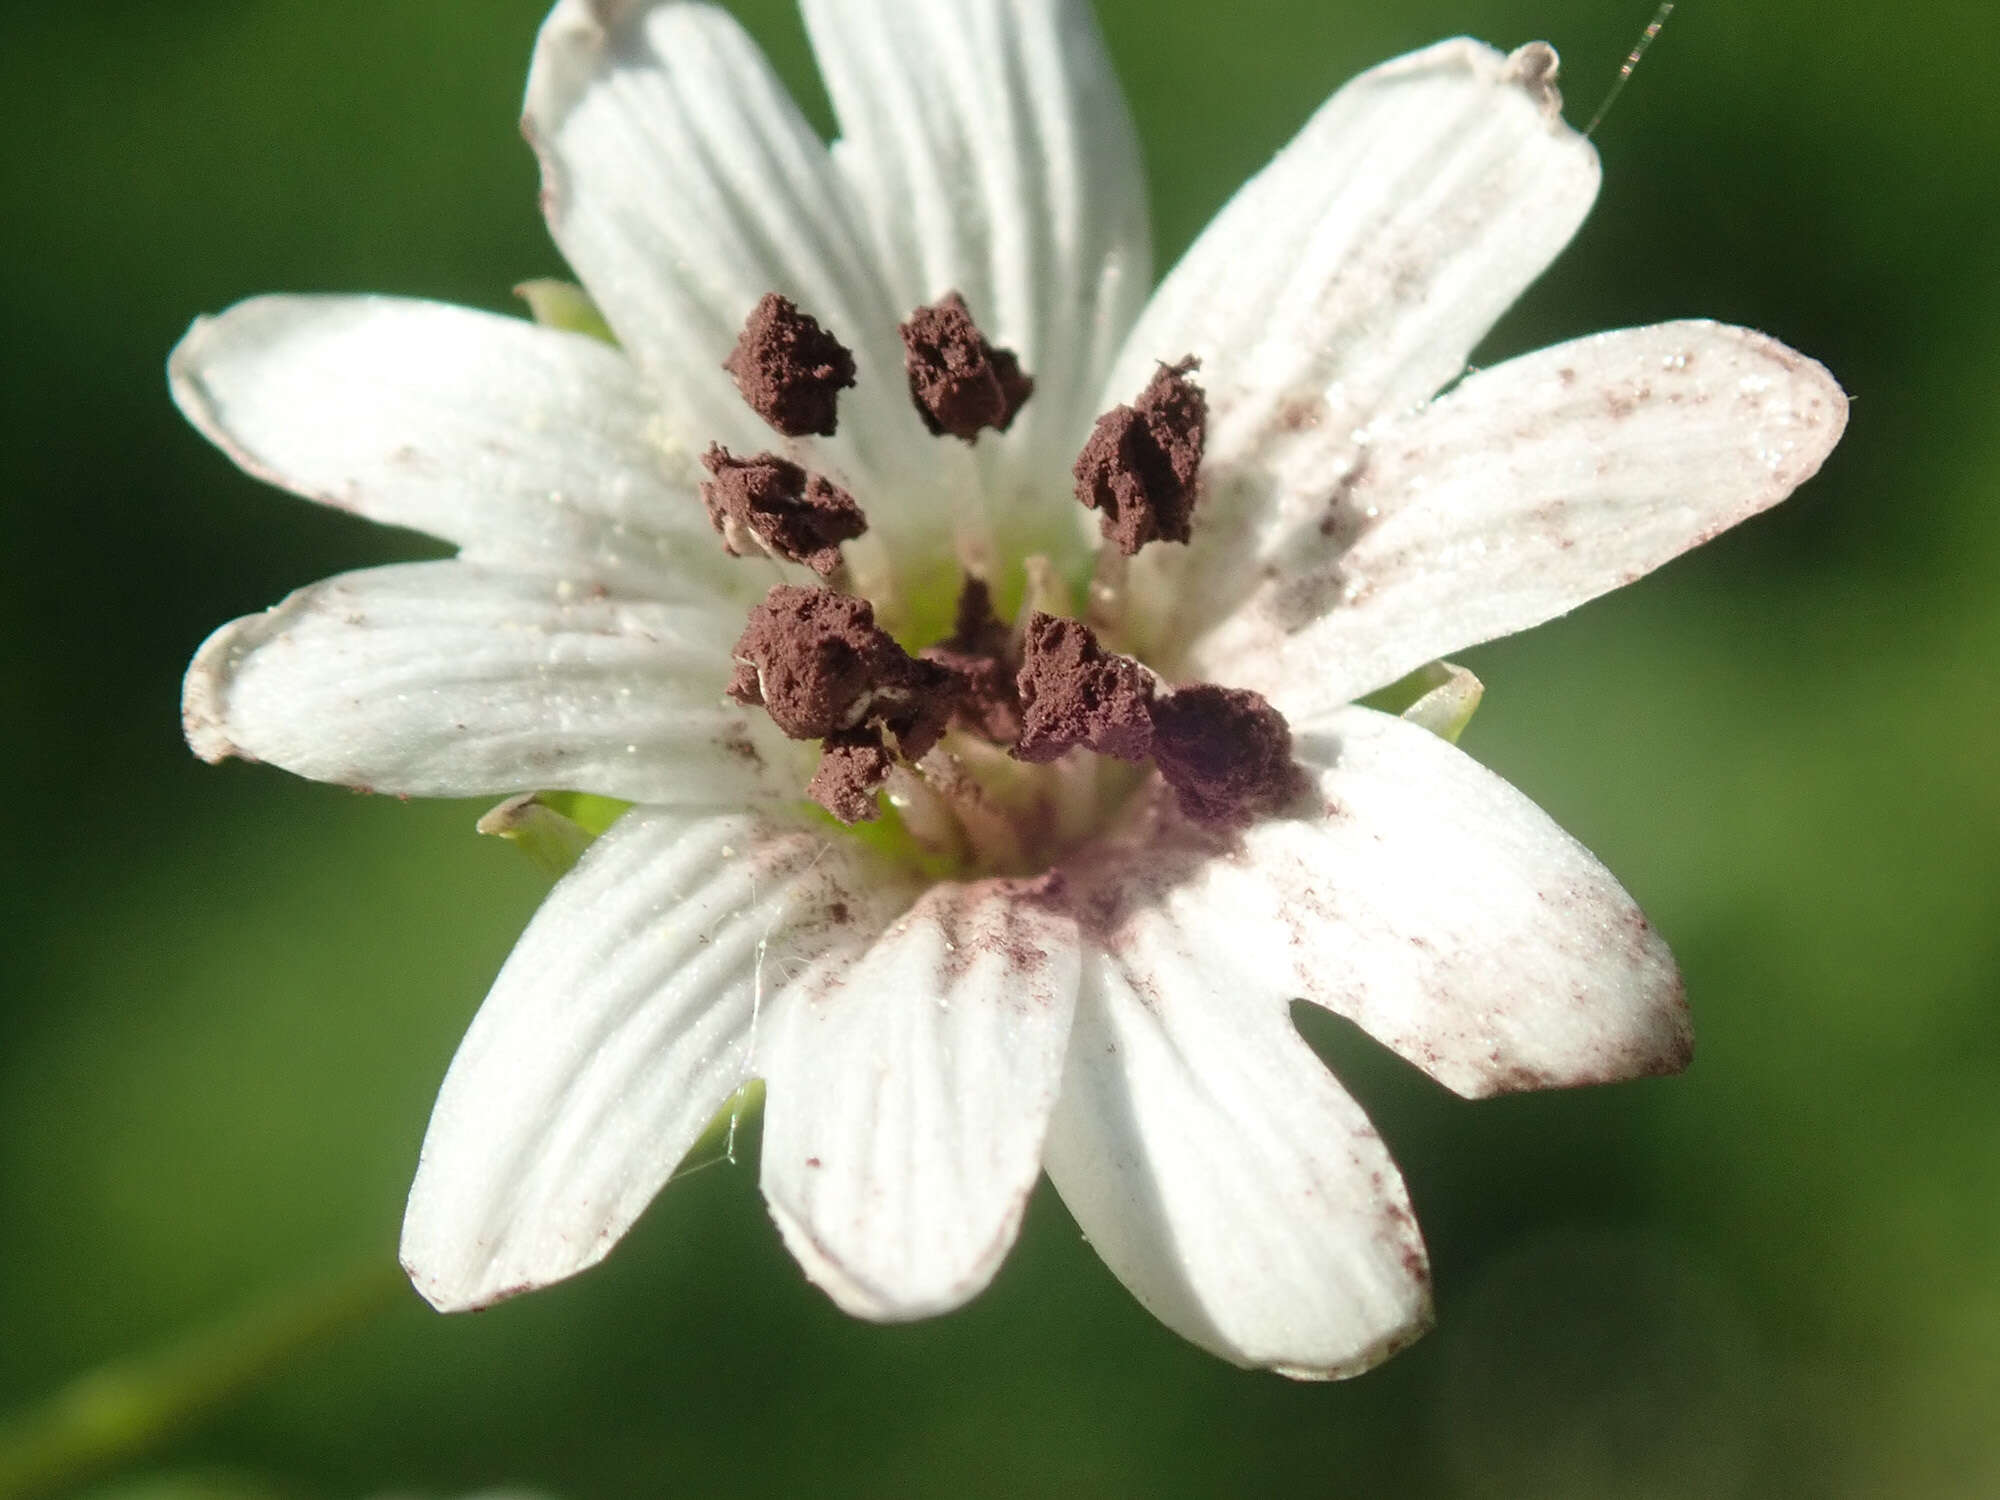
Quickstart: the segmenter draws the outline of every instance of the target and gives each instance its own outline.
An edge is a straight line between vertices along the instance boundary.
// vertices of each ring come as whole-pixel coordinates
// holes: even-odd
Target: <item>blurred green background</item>
[[[1481,362],[1595,329],[1701,314],[1761,327],[1828,363],[1854,396],[1852,427],[1823,476],[1783,508],[1572,619],[1467,657],[1490,689],[1465,746],[1527,790],[1621,874],[1678,949],[1698,1018],[1699,1058],[1684,1079],[1474,1105],[1457,1101],[1333,1023],[1303,1018],[1381,1124],[1407,1175],[1436,1260],[1441,1329],[1377,1374],[1326,1388],[1236,1372],[1176,1341],[1123,1294],[1046,1190],[992,1290],[956,1317],[888,1330],[844,1320],[787,1262],[754,1191],[754,1147],[673,1187],[602,1270],[476,1318],[439,1319],[408,1296],[151,1455],[131,1496],[325,1500],[527,1483],[569,1500],[772,1491],[834,1495],[1988,1496],[2000,1493],[2000,590],[2000,131],[1983,5],[1686,0],[1599,135],[1606,189],[1574,247],[1496,333]],[[563,270],[536,216],[534,168],[513,127],[539,0],[83,0],[10,9],[0,69],[13,135],[3,159],[4,482],[8,844],[0,1045],[0,1410],[324,1268],[388,1256],[430,1099],[461,1031],[543,886],[519,855],[470,831],[477,807],[371,800],[255,768],[198,766],[178,739],[178,673],[209,628],[331,571],[426,550],[244,480],[173,413],[161,364],[191,316],[263,290],[379,289],[508,309],[516,280]],[[1378,59],[1455,32],[1559,46],[1572,120],[1588,119],[1649,13],[1649,0],[1102,1],[1099,10],[1147,146],[1162,266],[1338,82]],[[779,0],[735,6],[825,123],[797,20]]]

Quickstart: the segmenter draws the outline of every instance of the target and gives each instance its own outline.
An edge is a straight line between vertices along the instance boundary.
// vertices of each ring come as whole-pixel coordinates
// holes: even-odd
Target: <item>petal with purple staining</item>
[[[984,1289],[1011,1245],[1038,1172],[1047,1117],[1055,1102],[1077,985],[1078,942],[1073,921],[1022,881],[935,885],[886,931],[800,975],[788,986],[758,1043],[758,1069],[768,1084],[761,1181],[771,1212],[807,1275],[851,1314],[885,1321],[907,1320],[953,1309]]]
[[[1316,1380],[1359,1374],[1408,1344],[1430,1325],[1427,1258],[1400,1175],[1365,1115],[1298,1036],[1284,1007],[1242,992],[1223,950],[1155,908],[1126,925],[1113,952],[1088,955],[1060,1104],[1050,1129],[1046,1158],[1049,1175],[1095,1250],[1148,1310],[1181,1336],[1234,1363]]]
[[[1165,642],[1225,615],[1235,596],[1209,585],[1233,586],[1260,527],[1283,515],[1293,491],[1330,488],[1353,456],[1358,430],[1426,399],[1459,375],[1478,341],[1566,245],[1594,201],[1600,176],[1596,152],[1560,118],[1552,51],[1539,43],[1509,55],[1460,38],[1395,59],[1359,75],[1330,98],[1277,157],[1231,199],[1163,282],[1126,345],[1098,407],[1130,398],[1159,362],[1198,357],[1209,408],[1205,494],[1189,551],[1152,548],[1135,563],[1133,585],[1152,615],[1147,628]]]
[[[265,296],[198,320],[170,357],[170,388],[188,419],[249,474],[323,503],[457,543],[470,558],[525,570],[587,569],[600,579],[673,598],[740,595],[745,582],[698,546],[702,528],[694,471],[672,475],[652,434],[657,412],[628,360],[595,340],[448,304],[379,296]]]
[[[689,814],[639,807],[601,836],[546,900],[501,972],[457,1054],[434,1109],[405,1219],[401,1257],[420,1293],[443,1311],[477,1308],[573,1275],[602,1259],[662,1187],[712,1118],[749,1077],[761,1006],[784,972],[850,943],[866,923],[886,924],[911,893],[854,844],[831,845],[819,830],[751,814]]]
[[[1293,754],[1314,783],[1315,797],[1246,828],[1227,846],[1144,805],[1092,864],[1096,909],[1114,914],[1099,924],[1114,937],[1134,914],[1160,910],[1232,975],[1232,992],[1257,996],[1274,1013],[1295,997],[1339,1013],[1448,1087],[1467,1096],[1602,1083],[1678,1071],[1691,1057],[1691,1028],[1680,977],[1665,943],[1609,872],[1522,794],[1424,727],[1352,706],[1320,719],[1293,723]]]
[[[734,623],[718,609],[623,597],[591,583],[496,571],[457,561],[395,565],[338,576],[300,590],[272,609],[231,622],[205,641],[185,676],[183,714],[188,743],[205,759],[264,760],[313,779],[408,796],[472,796],[555,789],[673,805],[741,805],[796,797],[810,763],[767,719],[724,700]]]
[[[604,4],[561,0],[541,28],[527,90],[524,126],[542,162],[544,210],[554,238],[627,351],[657,389],[662,420],[690,456],[712,441],[754,452],[768,431],[723,368],[747,319],[769,293],[782,295],[851,345],[859,384],[841,404],[840,437],[829,441],[847,478],[860,488],[910,459],[891,396],[900,362],[893,326],[902,309],[888,301],[850,194],[834,172],[825,146],[740,25],[718,6],[692,4]]]
[[[1097,409],[1092,402],[1151,285],[1148,209],[1136,135],[1089,7],[1083,0],[804,0],[803,13],[840,127],[834,161],[861,206],[900,317],[953,291],[962,294],[993,343],[1013,351],[1037,388],[1001,444],[984,444],[983,463],[1011,471],[1016,483],[995,486],[994,502],[1041,504],[1059,516],[1063,497],[1046,486],[1072,459]]]
[[[1321,712],[1389,683],[1432,658],[1532,627],[1627,583],[1784,499],[1815,473],[1845,427],[1847,398],[1823,367],[1759,333],[1697,320],[1601,334],[1536,352],[1472,375],[1430,406],[1381,432],[1348,482],[1323,493],[1300,525],[1265,538],[1269,565],[1235,613],[1195,644],[1190,663],[1260,690],[1293,717]]]

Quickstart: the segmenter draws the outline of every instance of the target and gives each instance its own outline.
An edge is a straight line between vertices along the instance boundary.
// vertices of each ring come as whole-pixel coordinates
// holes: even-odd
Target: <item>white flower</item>
[[[1341,1013],[1461,1095],[1600,1082],[1678,1069],[1690,1052],[1685,1002],[1668,950],[1613,878],[1518,793],[1418,724],[1350,704],[1444,653],[1533,626],[1631,580],[1782,498],[1813,473],[1843,428],[1845,399],[1823,368],[1756,333],[1697,321],[1600,334],[1460,378],[1473,346],[1574,233],[1599,184],[1594,150],[1560,120],[1553,51],[1447,41],[1346,85],[1224,209],[1152,297],[1141,169],[1122,100],[1081,0],[803,0],[842,138],[826,148],[729,16],[697,4],[561,0],[541,32],[526,98],[552,232],[620,344],[436,304],[371,297],[263,297],[196,324],[171,362],[181,408],[246,470],[303,495],[458,543],[458,557],[338,576],[216,633],[189,670],[185,722],[194,749],[396,794],[459,796],[565,788],[637,802],[555,888],[502,972],[444,1081],[410,1200],[403,1254],[419,1290],[441,1309],[472,1308],[574,1274],[607,1253],[746,1079],[768,1081],[761,1185],[805,1273],[856,1315],[901,1320],[961,1305],[993,1276],[1043,1166],[1111,1269],[1173,1330],[1232,1361],[1312,1377],[1360,1371],[1421,1332],[1430,1311],[1425,1256],[1397,1170],[1363,1114],[1294,1033],[1294,996]],[[1158,786],[1079,751],[1048,768],[988,757],[963,734],[891,785],[908,829],[951,852],[957,879],[800,811],[813,749],[723,693],[748,608],[797,567],[725,554],[695,492],[709,442],[752,454],[775,443],[721,368],[750,309],[776,290],[851,345],[858,369],[833,438],[780,446],[858,497],[870,530],[845,550],[847,577],[909,641],[940,636],[964,568],[988,575],[1011,610],[1033,556],[1038,600],[1090,574],[1097,520],[1074,501],[1069,467],[1099,412],[1135,398],[1159,364],[1195,355],[1210,411],[1193,540],[1098,562],[1092,618],[1166,679],[1253,688],[1287,717],[1310,795],[1228,837],[1196,828]],[[954,290],[1037,383],[1011,429],[970,444],[929,435],[907,397],[897,322]]]

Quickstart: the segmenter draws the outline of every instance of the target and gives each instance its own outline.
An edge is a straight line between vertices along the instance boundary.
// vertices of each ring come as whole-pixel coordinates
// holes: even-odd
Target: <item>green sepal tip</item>
[[[475,826],[479,833],[506,838],[551,876],[560,878],[579,861],[585,849],[632,805],[622,800],[574,792],[537,792],[512,797],[483,815]]]
[[[1483,697],[1483,684],[1471,671],[1443,660],[1430,662],[1360,701],[1366,706],[1399,716],[1426,729],[1455,745],[1475,713]]]
[[[577,284],[551,278],[526,280],[515,287],[515,293],[527,302],[534,321],[544,326],[587,335],[615,347],[618,342],[607,321],[587,293]]]

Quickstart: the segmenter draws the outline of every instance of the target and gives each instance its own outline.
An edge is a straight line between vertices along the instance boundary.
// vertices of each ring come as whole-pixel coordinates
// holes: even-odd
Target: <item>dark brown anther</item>
[[[1303,790],[1304,774],[1291,758],[1292,740],[1287,720],[1265,699],[1250,691],[1197,683],[1152,701],[1153,757],[1162,777],[1174,791],[1181,810],[1190,820],[1216,827],[1239,827],[1257,816],[1279,810]]]
[[[959,654],[942,645],[925,649],[921,659],[940,665],[953,674],[953,722],[996,745],[1011,746],[1020,736],[1020,709],[1015,682],[1016,671],[1005,659],[991,656]]]
[[[893,769],[894,759],[883,743],[881,731],[867,726],[838,732],[825,738],[821,763],[805,789],[809,798],[848,826],[876,819],[880,810],[875,796]]]
[[[739,660],[734,663],[732,678],[725,690],[728,696],[745,706],[754,707],[763,706],[764,701],[760,684],[758,669],[749,662]]]
[[[903,669],[896,683],[886,685],[875,701],[883,727],[893,736],[899,753],[911,763],[920,760],[937,744],[951,724],[961,691],[960,678],[945,665],[929,659],[904,657]]]
[[[983,579],[968,574],[958,597],[954,633],[920,653],[922,659],[948,669],[955,677],[954,722],[996,744],[1011,745],[1020,733],[1020,708],[1015,683],[1016,668],[1009,629],[994,610],[989,587]]]
[[[1104,651],[1089,628],[1077,620],[1036,613],[1029,618],[1023,641],[1023,662],[1016,679],[1023,724],[1012,754],[1019,760],[1037,763],[1052,761],[1076,745],[1130,762],[1146,759],[1152,744],[1152,727],[1148,709],[1154,692],[1152,679],[1135,660]]]
[[[951,722],[959,691],[958,676],[940,664],[911,658],[876,623],[868,601],[828,590],[779,585],[753,611],[734,649],[739,665],[727,692],[740,703],[764,706],[777,726],[791,738],[824,741],[822,764],[807,789],[809,797],[847,823],[874,817],[872,798],[896,758],[917,762],[935,746]]]
[[[1151,540],[1187,542],[1191,535],[1191,519],[1198,496],[1198,474],[1204,446],[1207,411],[1204,392],[1187,377],[1199,364],[1191,356],[1174,365],[1161,365],[1135,404],[1118,406],[1100,417],[1074,464],[1077,498],[1088,508],[1099,510],[1101,533],[1129,557]]]
[[[840,544],[864,534],[868,523],[852,496],[826,479],[771,453],[740,459],[713,443],[701,460],[713,477],[700,487],[710,519],[731,555],[741,556],[755,546],[788,560],[805,564],[824,577],[831,576],[841,563]]]
[[[854,355],[816,321],[783,296],[768,292],[750,313],[733,351],[724,364],[747,404],[778,432],[793,437],[815,434],[831,436],[836,432],[838,392],[857,384]]]
[[[918,308],[900,328],[912,401],[925,425],[933,435],[949,434],[972,444],[984,427],[1005,432],[1034,390],[1033,378],[1023,373],[1014,352],[992,346],[979,331],[963,298],[954,290],[934,305]]]
[[[999,617],[993,605],[990,587],[983,578],[968,574],[964,580],[955,607],[953,635],[938,644],[959,653],[1004,658],[1012,650],[1009,628]]]
[[[733,651],[740,668],[728,691],[742,703],[763,705],[779,728],[792,739],[818,739],[858,726],[867,718],[878,687],[902,682],[906,654],[874,622],[872,607],[865,600],[823,589],[778,585],[753,609]],[[741,664],[748,663],[751,674],[747,679]]]

